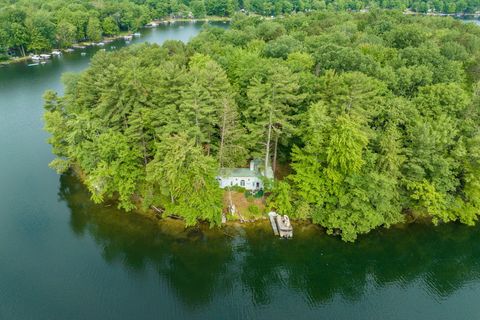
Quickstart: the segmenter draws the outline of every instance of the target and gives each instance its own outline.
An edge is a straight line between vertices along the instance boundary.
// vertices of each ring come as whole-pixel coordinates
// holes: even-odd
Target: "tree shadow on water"
[[[96,205],[90,201],[88,192],[73,175],[61,175],[59,197],[70,209],[71,214],[70,225],[72,232],[80,237],[88,236],[95,240],[105,261],[110,264],[120,264],[128,270],[144,275],[148,268],[158,271],[160,285],[167,285],[186,306],[193,309],[211,305],[217,298],[240,293],[254,305],[264,305],[275,304],[276,293],[281,291],[302,296],[306,305],[313,307],[330,303],[337,296],[347,301],[359,301],[372,288],[376,290],[392,286],[402,291],[409,286],[418,286],[434,299],[440,299],[450,296],[467,284],[480,279],[480,234],[479,229],[452,224],[435,227],[428,225],[412,225],[402,228],[382,229],[361,237],[355,244],[345,243],[334,237],[325,235],[317,227],[306,231],[298,227],[293,240],[283,241],[273,237],[267,224],[226,229],[234,235],[227,238],[222,230],[211,230],[203,226],[196,228],[184,229],[182,223],[158,224],[144,217],[117,210],[114,204]]]
[[[70,210],[70,226],[73,233],[80,237],[91,236],[101,250],[101,254],[105,261],[110,264],[119,263],[128,270],[143,275],[148,267],[158,272],[161,281],[170,287],[185,305],[192,308],[208,304],[214,295],[228,290],[229,281],[222,281],[227,271],[227,265],[232,259],[231,241],[222,234],[215,234],[203,228],[189,229],[184,229],[183,224],[172,222],[173,225],[164,224],[158,225],[151,220],[136,214],[126,213],[116,209],[114,204],[97,205],[90,201],[88,191],[74,176],[67,174],[60,177],[59,199],[66,203]]]

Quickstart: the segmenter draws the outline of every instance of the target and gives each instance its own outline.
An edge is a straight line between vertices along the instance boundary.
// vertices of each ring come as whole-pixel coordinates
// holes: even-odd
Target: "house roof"
[[[252,171],[248,168],[225,168],[220,171],[220,176],[223,177],[257,177],[259,176],[258,172]]]

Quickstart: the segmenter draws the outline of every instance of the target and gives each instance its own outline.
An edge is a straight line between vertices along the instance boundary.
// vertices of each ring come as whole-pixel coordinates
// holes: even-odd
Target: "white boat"
[[[31,56],[31,59],[35,61],[37,61],[41,60],[41,57],[38,55],[35,55]]]
[[[47,54],[42,54],[40,55],[41,59],[46,60],[51,58],[51,55]]]
[[[81,56],[86,56],[86,52],[81,52]]]
[[[151,22],[146,24],[145,27],[149,27],[153,28],[158,26],[160,24],[156,23],[158,22],[152,21]]]
[[[274,234],[279,236],[282,238],[292,238],[293,236],[293,229],[288,216],[286,215],[282,216],[273,211],[268,214]]]
[[[128,35],[127,35],[123,37],[125,41],[131,41],[133,37],[134,36]]]
[[[51,54],[54,56],[59,56],[63,53],[62,52],[58,50],[53,50]]]
[[[36,63],[32,63],[27,65],[28,67],[37,66],[40,64],[37,62]]]
[[[104,42],[100,42],[95,45],[99,46],[103,46],[106,44]]]
[[[137,32],[133,34],[135,37],[140,37],[141,35],[141,33]]]
[[[75,49],[85,49],[86,47],[87,46],[79,45],[73,45],[72,47]]]
[[[75,49],[69,48],[64,51],[70,53],[74,52],[74,50]]]

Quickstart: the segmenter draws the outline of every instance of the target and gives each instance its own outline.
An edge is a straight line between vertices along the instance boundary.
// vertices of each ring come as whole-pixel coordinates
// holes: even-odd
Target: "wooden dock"
[[[268,214],[269,216],[272,228],[274,234],[279,236],[282,238],[292,238],[293,236],[293,228],[287,215],[282,215],[284,216],[279,215],[275,212],[271,212]]]
[[[279,232],[277,227],[276,218],[278,215],[274,212],[269,212],[269,217],[274,234],[278,236],[279,234]]]

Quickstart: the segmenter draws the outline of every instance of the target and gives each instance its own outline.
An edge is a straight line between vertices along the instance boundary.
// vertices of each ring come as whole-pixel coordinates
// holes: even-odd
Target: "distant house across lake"
[[[220,188],[224,188],[234,186],[238,186],[246,189],[252,191],[260,190],[264,188],[263,181],[263,177],[269,179],[273,179],[273,172],[271,167],[269,165],[265,174],[265,170],[261,170],[260,165],[262,161],[258,159],[254,159],[256,160],[251,160],[249,168],[222,168],[217,179],[220,185]]]

